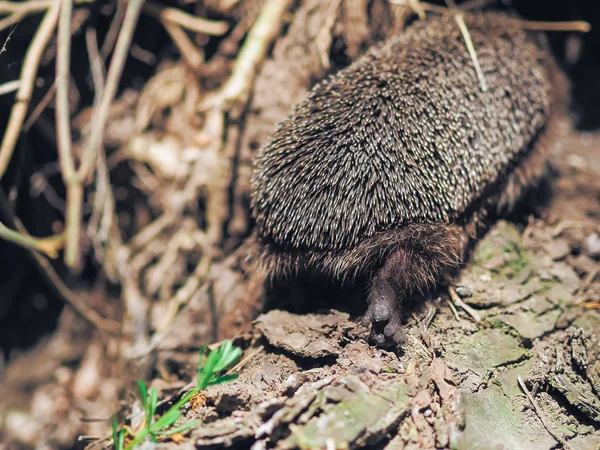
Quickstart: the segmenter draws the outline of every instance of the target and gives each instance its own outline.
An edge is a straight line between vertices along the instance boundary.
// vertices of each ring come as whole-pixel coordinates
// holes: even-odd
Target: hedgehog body
[[[483,90],[461,31],[451,15],[440,16],[416,22],[403,33],[375,47],[351,65],[316,85],[257,153],[252,181],[252,212],[256,222],[257,263],[273,277],[292,277],[302,272],[320,272],[334,279],[349,280],[364,274],[372,278],[366,321],[372,322],[372,339],[379,344],[401,342],[400,301],[413,292],[425,292],[461,261],[470,231],[488,212],[510,209],[526,187],[544,174],[544,153],[552,133],[559,102],[556,69],[551,57],[538,40],[499,13],[485,13],[464,16],[487,87]]]

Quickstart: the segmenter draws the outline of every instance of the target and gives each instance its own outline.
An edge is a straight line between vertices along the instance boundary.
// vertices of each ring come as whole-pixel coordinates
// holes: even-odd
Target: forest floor
[[[482,239],[456,284],[457,298],[443,293],[421,304],[407,321],[408,344],[400,356],[367,345],[365,332],[344,313],[333,310],[300,316],[276,309],[257,318],[251,330],[235,341],[246,349],[238,380],[206,390],[207,407],[187,413],[188,419],[200,417],[205,425],[191,432],[186,444],[189,448],[215,448],[221,445],[239,444],[239,448],[303,448],[335,448],[344,442],[351,448],[377,448],[540,449],[566,448],[596,450],[600,444],[600,282],[598,262],[600,219],[600,136],[572,134],[554,159],[558,171],[553,200],[540,219],[533,220],[524,228],[501,221]],[[165,362],[176,356],[164,354]]]
[[[600,442],[600,279],[597,260],[600,246],[600,135],[572,133],[552,158],[556,169],[553,198],[541,217],[524,226],[501,221],[481,240],[456,283],[452,297],[444,290],[416,307],[407,319],[408,344],[399,355],[374,348],[366,343],[366,330],[354,323],[347,313],[331,310],[299,315],[273,309],[258,317],[249,329],[233,339],[245,351],[241,362],[235,369],[238,380],[207,388],[205,406],[186,410],[182,422],[200,418],[203,424],[178,440],[156,448],[220,448],[231,445],[235,448],[336,448],[333,442],[355,448],[553,449],[558,447],[595,450]],[[68,436],[72,426],[81,427],[74,399],[61,387],[60,374],[69,361],[69,348],[59,330],[45,345],[14,360],[7,370],[0,394],[7,404],[22,405],[23,392],[48,377],[33,403],[37,426],[51,426],[55,441],[61,429]],[[151,383],[165,399],[176,397],[194,379],[197,361],[191,330],[182,330],[179,324],[155,350],[156,379]],[[43,402],[63,402],[60,416],[43,414],[57,409]],[[103,382],[99,379],[83,379],[93,371],[79,375],[81,385]],[[134,398],[131,394],[122,405],[129,410]],[[32,369],[38,360],[48,367]],[[104,440],[92,445],[103,447],[109,442]],[[21,423],[22,432],[34,425]]]

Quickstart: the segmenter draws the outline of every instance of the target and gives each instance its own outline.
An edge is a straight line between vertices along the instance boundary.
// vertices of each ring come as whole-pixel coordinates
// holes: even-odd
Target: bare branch
[[[1,85],[0,86],[0,95],[4,95],[12,92],[19,89],[21,85],[21,81],[19,80],[15,80],[13,81],[7,82]]]
[[[33,89],[41,57],[56,27],[60,6],[60,2],[49,2],[50,7],[36,32],[34,37],[27,51],[21,73],[21,85],[16,97],[5,133],[0,148],[0,179],[3,177],[11,158],[25,118]],[[0,9],[7,6],[5,4],[11,2],[4,2],[4,4],[0,4]]]
[[[229,27],[227,23],[223,21],[214,21],[194,16],[175,8],[166,7],[155,2],[149,1],[143,7],[144,11],[153,17],[162,22],[165,27],[169,23],[175,24],[190,31],[210,35],[222,35],[227,32]]]
[[[25,248],[39,251],[54,259],[58,257],[58,252],[62,247],[64,242],[63,235],[59,235],[46,238],[35,238],[26,234],[22,234],[7,227],[0,222],[0,238]]]
[[[110,107],[115,97],[118,85],[129,50],[134,32],[144,0],[131,0],[128,4],[123,24],[118,37],[105,86],[100,99],[93,112],[93,126],[82,155],[81,165],[76,171],[71,148],[71,138],[68,109],[68,80],[71,32],[69,27],[72,9],[72,0],[63,0],[64,9],[62,10],[58,45],[57,72],[57,123],[59,135],[59,151],[63,178],[67,187],[66,240],[65,264],[70,267],[78,267],[80,259],[80,242],[82,207],[84,196],[84,184],[96,162],[98,153],[102,144],[102,139],[107,121]]]

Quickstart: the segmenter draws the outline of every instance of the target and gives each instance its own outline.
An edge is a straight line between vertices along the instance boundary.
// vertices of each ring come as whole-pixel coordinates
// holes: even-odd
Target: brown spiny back
[[[487,85],[487,91],[483,92],[464,39],[453,16],[438,16],[417,22],[404,33],[371,50],[352,65],[316,85],[307,97],[279,127],[259,152],[255,161],[252,207],[260,240],[282,249],[333,251],[351,248],[378,232],[411,223],[451,223],[460,219],[475,202],[504,180],[512,168],[529,152],[536,137],[545,128],[550,112],[550,82],[544,61],[547,55],[530,36],[502,14],[486,13],[465,16],[466,21]]]

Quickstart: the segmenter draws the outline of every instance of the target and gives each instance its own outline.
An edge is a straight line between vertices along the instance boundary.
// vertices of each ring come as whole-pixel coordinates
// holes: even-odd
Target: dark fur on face
[[[347,68],[317,84],[289,118],[283,121],[256,157],[253,184],[252,209],[256,224],[256,264],[273,277],[293,277],[302,272],[318,272],[346,282],[361,274],[373,275],[366,320],[373,324],[372,339],[379,344],[402,341],[398,301],[413,292],[423,292],[433,286],[447,270],[462,261],[470,229],[489,216],[488,211],[511,208],[527,185],[543,175],[545,164],[544,152],[559,101],[553,94],[558,76],[550,56],[539,42],[501,14],[487,13],[464,16],[488,87],[484,93],[464,39],[452,15],[440,16],[417,22],[404,33],[376,47]]]

